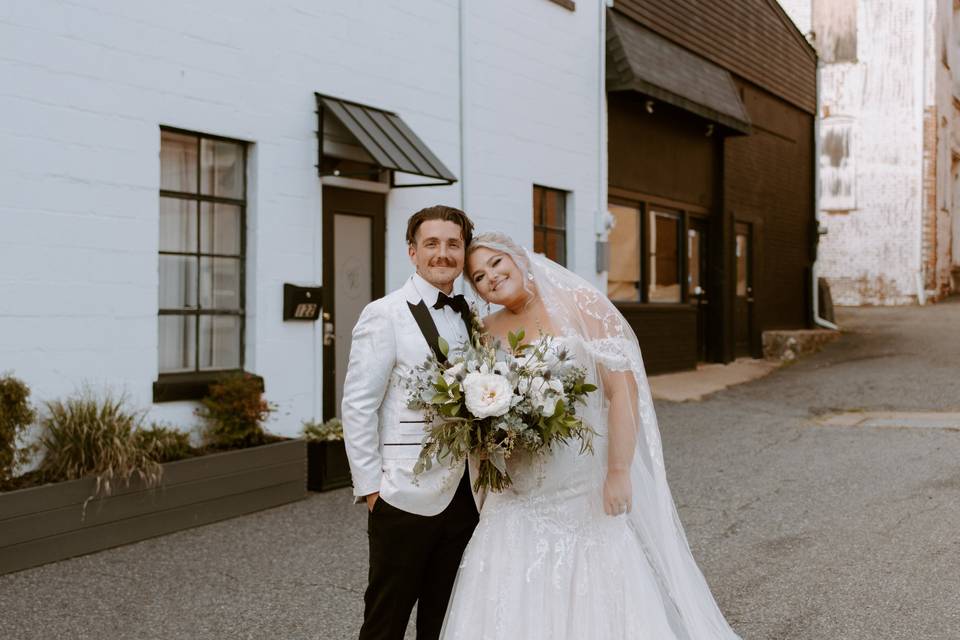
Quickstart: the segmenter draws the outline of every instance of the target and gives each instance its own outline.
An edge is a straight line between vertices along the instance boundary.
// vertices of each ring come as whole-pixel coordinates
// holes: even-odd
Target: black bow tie
[[[442,292],[439,292],[437,300],[433,307],[435,309],[441,309],[445,306],[448,306],[462,315],[469,313],[469,307],[463,295],[459,294],[451,297]]]

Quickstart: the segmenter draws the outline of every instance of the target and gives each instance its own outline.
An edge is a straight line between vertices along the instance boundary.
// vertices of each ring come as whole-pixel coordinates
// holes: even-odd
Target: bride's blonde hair
[[[465,263],[469,263],[469,258],[476,249],[483,248],[506,254],[511,258],[523,275],[523,288],[529,294],[524,308],[528,307],[537,297],[536,289],[533,284],[533,275],[529,258],[525,250],[506,234],[499,232],[486,232],[475,237],[466,250]],[[466,278],[475,294],[477,290],[471,274],[467,274]]]
[[[530,269],[530,262],[524,249],[513,241],[508,235],[500,232],[485,232],[474,237],[466,251],[465,262],[469,262],[470,257],[478,248],[486,248],[493,251],[505,253],[511,257],[516,265],[523,273],[525,277],[529,279]],[[476,290],[472,277],[468,274],[467,279],[472,287]]]

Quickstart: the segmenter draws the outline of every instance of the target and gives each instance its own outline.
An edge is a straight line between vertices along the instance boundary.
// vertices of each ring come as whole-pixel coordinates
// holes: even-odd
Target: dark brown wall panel
[[[753,223],[756,233],[755,299],[760,330],[803,327],[808,321],[808,270],[812,258],[810,248],[813,215],[812,146],[813,124],[812,116],[763,92],[746,87],[745,100],[751,108],[751,116],[762,114],[755,121],[754,135],[727,139],[724,152],[725,174],[724,196],[726,209],[734,219]]]
[[[680,45],[729,70],[735,74],[785,99],[809,113],[816,112],[816,58],[812,51],[773,0],[616,0],[615,9]]]
[[[639,342],[646,371],[649,375],[696,368],[697,363],[696,335],[697,325],[696,308],[686,305],[662,305],[618,304],[618,308],[623,314],[636,334]]]
[[[716,200],[714,184],[718,169],[714,150],[719,141],[718,137],[705,135],[708,123],[698,118],[664,103],[655,102],[652,115],[647,112],[644,97],[632,92],[615,92],[608,95],[608,124],[609,182],[611,186],[690,204],[711,208]]]

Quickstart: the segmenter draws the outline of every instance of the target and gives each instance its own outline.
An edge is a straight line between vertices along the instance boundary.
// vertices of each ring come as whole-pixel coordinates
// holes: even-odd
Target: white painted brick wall
[[[949,59],[957,56],[956,37],[949,36],[953,2],[946,0],[925,4],[886,0],[857,4],[857,61],[826,64],[820,66],[820,115],[823,123],[852,121],[851,158],[855,175],[855,209],[847,211],[820,210],[821,223],[828,231],[820,243],[818,273],[830,280],[834,301],[839,304],[907,304],[917,301],[919,281],[934,277],[938,290],[949,277],[951,217],[956,218],[950,163],[952,151],[959,148],[950,139],[957,117],[953,108],[953,82],[941,61],[944,51]],[[925,215],[931,215],[924,183],[924,113],[938,132],[928,151],[928,169],[936,176],[932,200],[937,219],[922,238]],[[811,23],[811,0],[780,0],[802,31],[818,29]],[[935,277],[923,268],[931,259],[937,263]],[[822,156],[821,171],[830,161]],[[821,193],[821,208],[827,202]]]
[[[252,141],[249,163],[246,368],[265,377],[268,397],[280,407],[270,428],[291,435],[319,409],[318,326],[281,322],[282,282],[319,282],[321,186],[314,167],[316,155],[314,90],[397,111],[451,169],[467,183],[468,208],[482,229],[502,229],[530,243],[532,183],[571,190],[571,264],[592,279],[594,214],[601,184],[597,145],[599,4],[583,0],[572,13],[546,0],[467,0],[468,50],[467,137],[471,144],[466,173],[460,168],[460,130],[458,0],[253,1],[132,3],[121,0],[8,0],[0,4],[0,292],[0,370],[11,370],[31,384],[36,401],[65,395],[87,383],[126,392],[133,405],[151,409],[150,418],[190,426],[193,403],[150,404],[157,370],[159,128],[160,124]],[[402,232],[409,213],[436,202],[460,204],[461,185],[396,191],[388,196],[387,288],[399,286],[410,272]]]

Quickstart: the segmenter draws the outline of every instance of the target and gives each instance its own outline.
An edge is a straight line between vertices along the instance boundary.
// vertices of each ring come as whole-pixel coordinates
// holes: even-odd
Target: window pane
[[[241,252],[241,207],[236,205],[219,204],[204,202],[201,206],[201,252],[208,253],[235,255],[239,256]]]
[[[226,141],[203,139],[201,150],[201,194],[240,199],[244,197],[244,184],[243,149],[240,144]]]
[[[545,255],[546,251],[546,246],[545,233],[539,229],[534,229],[534,252]]]
[[[704,239],[700,231],[696,229],[688,229],[688,236],[687,258],[688,290],[688,299],[704,293],[705,284],[702,280],[701,267],[701,262],[702,258],[701,249]]]
[[[200,281],[200,307],[204,309],[229,310],[240,310],[240,259],[226,258],[204,258],[200,259],[201,276]]]
[[[650,253],[650,279],[648,293],[648,302],[680,302],[681,296],[679,277],[679,268],[678,243],[680,222],[678,218],[664,213],[652,212],[650,218],[650,237],[649,241]]]
[[[240,335],[241,319],[236,316],[215,316],[201,315],[200,320],[200,336],[199,343],[200,369],[234,369],[240,367]]]
[[[565,239],[565,233],[562,232],[548,231],[546,235],[546,249],[545,253],[548,258],[561,265],[565,266],[566,262]]]
[[[160,255],[159,291],[159,309],[179,309],[196,307],[197,301],[197,258],[188,256],[180,256]]]
[[[543,188],[534,185],[533,190],[533,217],[535,226],[542,225],[543,221],[542,210],[543,212]]]
[[[195,370],[195,335],[196,317],[192,315],[165,315],[159,317],[159,368],[161,373],[168,373]]]
[[[172,132],[162,131],[160,156],[161,162],[161,189],[165,190],[197,193],[197,137]]]
[[[614,225],[608,236],[610,256],[610,265],[608,273],[608,297],[613,300],[628,301],[640,301],[641,266],[640,245],[640,211],[638,207],[609,204],[609,210],[614,219]]]
[[[546,190],[544,198],[544,224],[553,228],[565,228],[565,199],[566,193],[558,190]]]
[[[748,296],[748,262],[747,239],[747,235],[738,233],[736,236],[736,252],[737,272],[736,295],[744,298]]]
[[[175,198],[168,198],[160,197],[160,234],[159,245],[161,251],[188,252],[197,252],[197,244],[196,201]]]

